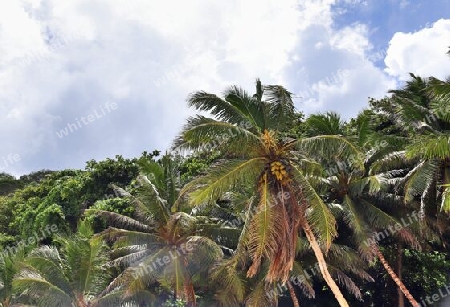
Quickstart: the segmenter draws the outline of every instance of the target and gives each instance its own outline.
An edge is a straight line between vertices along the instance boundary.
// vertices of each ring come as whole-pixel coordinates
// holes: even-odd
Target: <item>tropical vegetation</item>
[[[188,105],[199,113],[189,118],[174,141],[170,152],[151,151],[132,159],[119,156],[101,161],[88,161],[84,170],[40,171],[16,178],[6,173],[0,174],[0,240],[3,250],[0,256],[0,306],[379,306],[420,306],[426,297],[438,293],[450,283],[449,228],[450,196],[450,81],[411,75],[410,80],[381,99],[370,99],[368,107],[353,118],[345,120],[334,112],[306,115],[295,108],[294,95],[281,85],[265,85],[258,79],[252,94],[233,84],[220,96],[202,91],[195,92],[188,97]]]

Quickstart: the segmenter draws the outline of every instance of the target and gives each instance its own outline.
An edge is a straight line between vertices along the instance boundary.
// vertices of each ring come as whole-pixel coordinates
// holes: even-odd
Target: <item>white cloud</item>
[[[340,112],[346,117],[353,115],[366,104],[368,96],[379,97],[395,85],[395,81],[366,58],[372,47],[369,40],[369,28],[363,24],[352,24],[340,29],[335,27],[333,6],[339,2],[348,5],[364,5],[367,1],[353,0],[278,0],[218,1],[196,0],[187,2],[179,0],[157,1],[135,0],[13,0],[0,3],[0,143],[0,158],[12,154],[20,154],[21,160],[6,171],[17,174],[43,168],[83,167],[85,161],[120,154],[130,157],[139,155],[143,150],[166,149],[192,110],[188,110],[185,100],[189,93],[198,90],[221,93],[226,86],[236,83],[252,92],[256,76],[267,84],[281,83],[297,95],[296,104],[298,108],[310,112],[332,109]],[[108,101],[115,101],[119,107],[116,111],[60,139],[56,133],[77,119],[93,112]],[[301,98],[301,93],[309,92],[308,97]]]
[[[330,110],[337,111],[346,119],[356,115],[358,111],[367,106],[368,97],[381,98],[386,94],[387,90],[396,87],[396,80],[389,76],[374,64],[375,60],[371,55],[373,47],[369,40],[369,30],[367,25],[357,23],[337,29],[333,25],[333,16],[330,5],[327,11],[320,11],[322,19],[320,24],[312,23],[298,34],[299,38],[298,44],[291,56],[291,65],[287,70],[286,83],[289,89],[293,90],[297,98],[296,103],[297,108],[308,114]],[[351,5],[358,4],[351,1]]]
[[[446,53],[450,44],[450,19],[440,19],[433,24],[431,28],[425,28],[419,31],[412,33],[397,32],[391,39],[385,60],[386,70],[389,74],[404,80],[408,79],[410,72],[424,77],[433,76],[440,78],[444,78],[450,75],[450,58]]]
[[[220,93],[228,84],[240,84],[252,90],[254,79],[260,76],[265,82],[276,83],[281,81],[283,69],[287,63],[288,54],[294,47],[298,20],[295,0],[284,0],[214,2],[199,0],[189,2],[177,1],[162,1],[50,0],[15,0],[0,4],[0,42],[2,58],[0,65],[0,139],[3,145],[0,149],[0,158],[9,154],[20,154],[22,160],[7,170],[15,174],[43,168],[83,167],[85,161],[92,158],[99,159],[117,154],[136,156],[144,150],[166,149],[191,111],[187,109],[185,99],[190,92],[202,89]],[[115,101],[119,107],[117,111],[61,139],[55,134],[81,116],[89,114],[108,101]]]

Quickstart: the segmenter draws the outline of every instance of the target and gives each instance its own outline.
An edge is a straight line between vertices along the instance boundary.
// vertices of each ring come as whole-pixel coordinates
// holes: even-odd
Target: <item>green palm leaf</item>
[[[326,250],[329,249],[333,240],[337,235],[335,218],[327,206],[298,168],[295,166],[293,167],[294,173],[293,180],[302,189],[302,196],[306,202],[308,207],[307,216],[308,221],[311,225],[312,229],[316,234]]]
[[[208,174],[193,181],[183,188],[180,194],[186,193],[188,191],[197,190],[189,194],[191,204],[198,205],[205,202],[209,203],[216,200],[224,193],[230,190],[239,183],[240,184],[253,183],[261,173],[267,160],[262,157],[258,157],[248,160],[237,160],[221,164],[211,169]]]

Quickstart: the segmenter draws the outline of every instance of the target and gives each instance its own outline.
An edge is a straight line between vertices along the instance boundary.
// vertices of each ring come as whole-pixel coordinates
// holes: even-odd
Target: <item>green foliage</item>
[[[126,159],[119,155],[114,158],[116,159],[107,158],[106,160],[100,161],[91,160],[86,163],[86,171],[88,172],[90,181],[86,193],[91,197],[90,199],[92,202],[98,199],[101,199],[112,191],[109,187],[110,184],[115,184],[121,187],[127,186],[139,173],[139,169],[135,159]]]
[[[24,183],[18,180],[13,176],[5,173],[0,173],[0,196],[3,195],[7,195],[22,187]]]
[[[450,283],[450,259],[447,253],[435,251],[421,251],[406,249],[404,255],[404,259],[403,278],[407,284],[411,285],[411,291],[415,293],[417,297],[424,297],[436,293],[436,289],[442,289]]]
[[[402,280],[416,300],[431,295],[449,284],[450,192],[450,79],[424,78],[411,74],[411,78],[402,88],[390,91],[387,97],[369,100],[369,107],[353,118],[343,121],[337,113],[312,114],[305,119],[304,114],[295,110],[291,92],[278,85],[263,85],[258,79],[253,96],[237,86],[227,87],[222,98],[199,90],[188,97],[188,104],[203,114],[189,118],[181,134],[174,142],[175,147],[189,151],[188,156],[177,153],[145,152],[138,158],[126,159],[119,155],[102,161],[88,161],[84,170],[38,171],[17,178],[0,172],[0,245],[4,252],[0,259],[0,306],[31,304],[37,306],[117,306],[122,302],[165,307],[198,306],[276,306],[290,306],[289,291],[283,290],[270,299],[267,294],[276,287],[274,263],[294,263],[284,277],[301,276],[301,282],[293,287],[301,306],[337,306],[334,297],[318,271],[310,276],[306,270],[318,263],[304,234],[306,221],[310,225],[323,251],[329,272],[343,290],[350,306],[397,306],[397,287],[370,247],[378,246],[388,262],[397,273],[401,270]],[[385,231],[413,212],[421,212],[423,217],[381,240],[366,244],[376,233]],[[22,243],[53,224],[59,230],[23,247]],[[189,243],[192,249],[172,258],[172,253]],[[170,256],[170,262],[155,266],[155,262]],[[288,192],[289,198],[280,201],[278,192]],[[292,262],[284,261],[287,254],[292,255]],[[139,270],[150,265],[154,265],[152,270]],[[285,172],[274,171],[274,164]],[[398,250],[400,245],[403,251],[401,259]],[[214,117],[204,116],[205,111]]]
[[[32,250],[20,265],[20,269],[13,281],[13,290],[19,297],[19,301],[50,307],[63,306],[82,306],[96,300],[98,295],[102,292],[109,282],[110,272],[108,265],[109,260],[106,244],[98,238],[92,238],[93,232],[88,222],[81,221],[77,233],[69,237],[59,236],[56,240],[59,250],[55,247],[45,245]]]
[[[128,199],[127,199],[116,197],[117,198],[113,198],[104,200],[99,200],[90,208],[95,209],[96,209],[113,212],[132,217],[135,211],[134,207],[132,205]]]
[[[185,305],[185,304],[182,300],[176,299],[178,300],[170,300],[166,301],[162,307],[184,307]]]

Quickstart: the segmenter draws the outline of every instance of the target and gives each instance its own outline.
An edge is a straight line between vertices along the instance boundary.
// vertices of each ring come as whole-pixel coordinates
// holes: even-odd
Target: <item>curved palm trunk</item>
[[[325,281],[330,288],[338,302],[341,307],[349,307],[349,306],[340,289],[332,278],[328,270],[327,265],[322,252],[313,232],[310,227],[308,223],[305,218],[303,225],[303,229],[310,244],[314,252],[316,258],[318,262],[320,270]]]
[[[83,294],[76,294],[76,307],[88,307],[88,305],[85,301]]]
[[[402,261],[403,255],[403,247],[401,243],[398,244],[397,264],[397,271],[398,277],[401,282],[402,279],[402,269],[403,265]],[[398,307],[405,307],[405,302],[403,293],[400,288],[397,288],[398,298]]]
[[[187,306],[190,307],[197,307],[196,299],[195,294],[194,288],[192,283],[189,278],[186,278],[185,281],[184,290],[187,303]]]
[[[415,300],[401,280],[398,277],[392,269],[388,263],[379,249],[376,245],[372,245],[372,247],[375,252],[377,256],[380,260],[382,264],[393,280],[397,285],[408,300],[411,304],[412,306],[416,307],[420,307],[419,303]]]
[[[287,287],[288,287],[291,298],[293,302],[294,307],[300,307],[299,301],[298,300],[295,294],[295,291],[290,281],[287,282]]]

